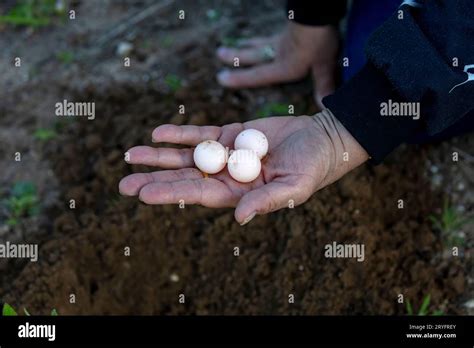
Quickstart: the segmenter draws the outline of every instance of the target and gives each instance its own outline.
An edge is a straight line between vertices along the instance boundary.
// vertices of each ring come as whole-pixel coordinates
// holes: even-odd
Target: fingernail
[[[227,84],[230,76],[230,72],[228,70],[224,70],[224,71],[219,72],[217,76],[217,79],[219,83],[224,85]]]
[[[256,214],[256,212],[251,213],[240,225],[242,226],[245,225],[251,221],[255,216]]]

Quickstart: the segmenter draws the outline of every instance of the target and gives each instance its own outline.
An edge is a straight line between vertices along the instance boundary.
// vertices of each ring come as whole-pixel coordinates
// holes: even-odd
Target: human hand
[[[156,166],[167,170],[145,173],[136,173],[123,178],[118,186],[121,194],[128,196],[138,196],[141,201],[148,204],[178,204],[181,200],[186,204],[199,204],[210,208],[227,207],[236,207],[235,218],[241,224],[247,223],[257,214],[264,214],[287,207],[292,203],[295,206],[304,202],[316,191],[333,182],[368,159],[368,155],[365,151],[327,108],[314,116],[284,117],[275,117],[256,120],[244,123],[236,123],[223,126],[190,126],[162,125],[155,129],[152,135],[153,141],[194,146],[205,140],[215,140],[232,149],[235,138],[242,130],[250,128],[260,130],[267,136],[269,143],[269,153],[262,161],[262,170],[258,178],[250,183],[240,183],[231,178],[226,168],[217,174],[206,177],[194,167],[193,156],[193,148],[178,149],[174,148],[139,146],[129,149],[129,163]],[[344,161],[344,152],[348,152],[348,161]]]
[[[217,77],[220,84],[226,87],[235,88],[256,87],[278,83],[294,81],[303,78],[311,70],[313,78],[315,100],[320,108],[324,108],[321,102],[322,98],[334,91],[335,87],[335,73],[337,62],[338,45],[339,41],[337,30],[331,26],[308,26],[290,22],[282,33],[272,37],[243,40],[239,43],[239,48],[220,47],[217,51],[218,58],[226,64],[233,65],[235,56],[239,58],[239,64],[252,67],[220,71]]]

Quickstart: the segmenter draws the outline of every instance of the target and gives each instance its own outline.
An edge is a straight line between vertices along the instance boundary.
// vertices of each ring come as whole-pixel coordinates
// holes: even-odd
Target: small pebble
[[[206,11],[206,15],[210,20],[214,20],[218,19],[219,15],[219,13],[214,9],[209,9]]]
[[[465,307],[470,309],[474,309],[474,299],[472,299],[468,301],[464,304]]]
[[[172,273],[170,276],[170,280],[173,282],[175,282],[175,283],[179,281],[179,277],[176,273]]]
[[[435,165],[431,165],[430,167],[430,171],[434,174],[438,173],[439,172],[439,168]]]
[[[116,52],[117,54],[118,55],[124,57],[122,56],[127,56],[131,53],[133,49],[133,45],[131,43],[123,41],[118,44]]]

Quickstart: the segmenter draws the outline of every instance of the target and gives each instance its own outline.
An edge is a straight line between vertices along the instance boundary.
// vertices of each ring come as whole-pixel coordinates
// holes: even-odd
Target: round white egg
[[[194,151],[193,156],[195,164],[202,172],[209,174],[213,174],[217,173],[222,170],[225,166],[227,161],[227,152],[223,145],[215,141],[209,140],[199,143]]]
[[[246,149],[240,149],[232,152],[228,160],[227,167],[229,173],[232,178],[239,182],[244,183],[250,182],[254,180],[259,176],[261,169],[261,163],[259,158],[256,153],[252,150]]]
[[[253,150],[257,155],[261,159],[267,154],[269,145],[267,138],[264,133],[258,130],[254,129],[247,129],[238,134],[235,140],[234,145],[234,149],[238,150],[239,149],[246,149]]]

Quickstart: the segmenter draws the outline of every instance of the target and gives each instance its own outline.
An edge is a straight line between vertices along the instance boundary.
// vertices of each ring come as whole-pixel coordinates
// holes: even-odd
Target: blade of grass
[[[8,303],[4,303],[2,311],[2,315],[5,316],[17,316],[17,314],[16,312]]]
[[[422,304],[418,313],[418,315],[426,315],[428,312],[428,308],[430,304],[430,294],[429,294],[424,297]]]

